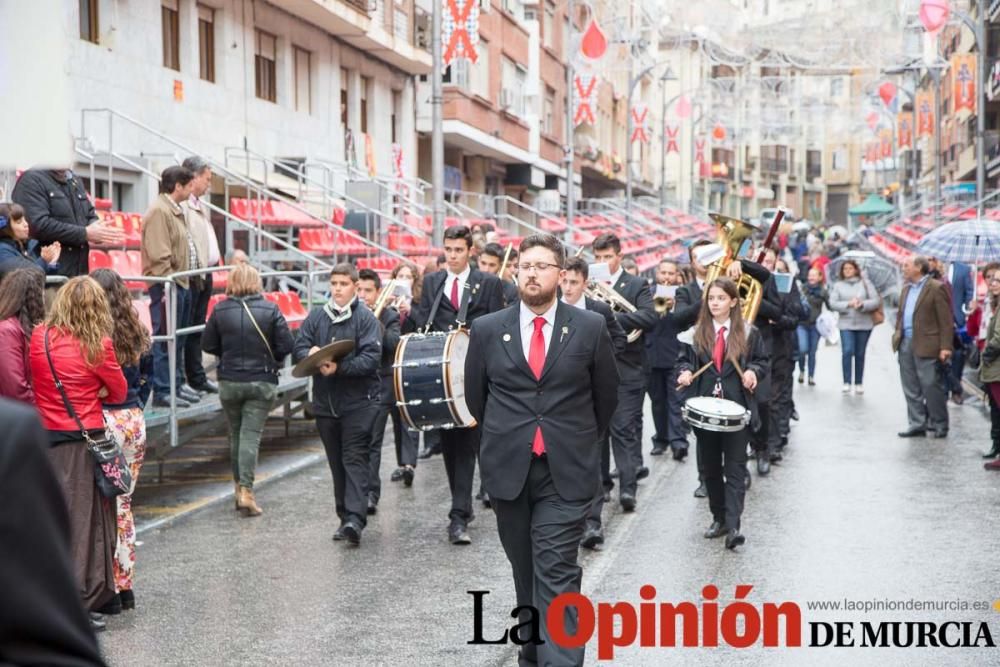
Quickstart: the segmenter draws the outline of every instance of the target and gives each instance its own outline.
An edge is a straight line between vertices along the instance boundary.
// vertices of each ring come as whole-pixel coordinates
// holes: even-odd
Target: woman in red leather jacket
[[[29,366],[29,342],[33,329],[44,318],[44,274],[39,270],[30,267],[15,270],[5,276],[0,285],[0,396],[28,403],[34,402]]]
[[[70,414],[55,384],[53,369],[62,384],[75,413],[93,439],[103,438],[105,425],[101,402],[121,403],[127,396],[127,384],[117,360],[111,338],[113,327],[108,301],[101,287],[89,275],[70,279],[56,294],[48,319],[34,329],[30,346],[30,364],[36,404],[51,445],[47,452],[67,502],[71,527],[71,554],[81,597],[88,610],[97,610],[115,595],[112,560],[116,539],[115,503],[102,496],[96,484],[94,463],[79,426]]]

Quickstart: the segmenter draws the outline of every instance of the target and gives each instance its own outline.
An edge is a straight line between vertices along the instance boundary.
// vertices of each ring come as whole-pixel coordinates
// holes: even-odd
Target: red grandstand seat
[[[290,328],[294,329],[299,327],[306,316],[304,310],[301,312],[294,307],[291,295],[293,293],[277,293],[278,300],[276,302]]]
[[[210,298],[208,304],[206,315],[206,320],[211,316],[212,312],[217,304],[223,300],[227,298],[225,294],[213,294]]]
[[[97,269],[104,268],[112,268],[111,259],[103,250],[89,250],[88,259],[89,268],[91,272]]]

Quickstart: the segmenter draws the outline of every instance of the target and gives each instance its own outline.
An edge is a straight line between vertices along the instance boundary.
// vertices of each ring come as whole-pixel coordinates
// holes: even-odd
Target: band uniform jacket
[[[702,305],[702,289],[698,282],[695,280],[678,288],[675,298],[675,305],[673,311],[678,331],[685,331],[696,324]]]
[[[503,286],[497,276],[472,268],[465,288],[469,294],[469,304],[465,323],[466,329],[480,316],[500,310],[504,308]],[[406,323],[405,333],[423,329],[426,324],[435,300],[443,288],[447,278],[447,270],[443,270],[424,276],[420,302],[411,310],[411,314]],[[443,294],[429,331],[447,332],[457,328],[457,317],[459,310],[453,307],[448,295]]]
[[[644,332],[651,330],[656,324],[658,317],[655,311],[652,294],[646,281],[624,271],[613,286],[616,291],[638,309],[633,313],[616,313],[617,320],[627,334],[638,328]],[[633,343],[627,343],[625,351],[619,358],[619,365],[623,371],[623,375],[635,376],[637,371],[641,372],[646,364],[645,344],[641,337]]]
[[[584,297],[586,309],[600,314],[604,316],[607,329],[611,339],[614,352],[616,359],[624,352],[627,344],[627,334],[618,322],[613,312],[609,306],[603,302]]]
[[[540,380],[535,378],[523,351],[519,308],[510,308],[478,319],[473,325],[465,369],[466,404],[481,426],[480,465],[485,487],[490,496],[506,501],[516,498],[524,486],[532,459],[532,444],[536,428],[541,427],[551,474],[557,493],[566,500],[579,501],[594,497],[594,481],[600,477],[600,436],[607,431],[617,405],[618,377],[610,335],[601,315],[558,302],[552,334]]]
[[[955,326],[951,303],[947,289],[940,281],[928,277],[916,301],[913,317],[912,351],[917,358],[936,358],[942,350],[953,350],[953,342]],[[892,341],[893,351],[898,351],[903,337],[903,323],[905,306],[910,287],[907,283],[901,292],[895,330]]]
[[[717,380],[721,383],[721,398],[739,403],[751,411],[751,419],[750,430],[755,431],[761,426],[758,410],[758,400],[762,400],[757,391],[751,392],[743,386],[741,373],[727,357],[720,375],[712,361],[712,351],[703,352],[696,349],[692,339],[685,334],[682,341],[678,358],[677,370],[679,374],[687,370],[695,373],[708,363],[708,368],[696,378],[688,390],[688,396],[713,396]],[[750,327],[748,337],[748,351],[739,359],[739,364],[743,371],[752,370],[756,375],[759,389],[761,381],[769,375],[770,371],[768,355],[764,349],[763,340],[756,327]]]

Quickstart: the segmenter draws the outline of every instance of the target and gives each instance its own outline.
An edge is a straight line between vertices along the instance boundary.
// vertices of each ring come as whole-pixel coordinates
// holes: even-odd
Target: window
[[[510,113],[522,117],[526,114],[524,93],[527,83],[527,72],[522,66],[505,57],[502,63],[502,77],[501,106]]]
[[[832,162],[831,167],[833,171],[839,171],[847,168],[847,156],[845,148],[838,148],[832,152]]]
[[[256,30],[255,82],[255,89],[257,98],[272,102],[277,102],[276,87],[276,37],[261,30]]]
[[[348,86],[348,71],[341,67],[340,74],[340,88],[341,124],[345,129],[348,125],[348,109],[349,105]]]
[[[489,88],[489,45],[487,41],[480,39],[477,62],[473,65],[466,59],[459,59],[453,62],[446,72],[445,80],[450,82],[468,91],[485,99],[490,99]]]
[[[833,77],[830,81],[830,96],[835,98],[843,96],[844,86],[844,80],[840,77]]]
[[[199,55],[199,76],[203,80],[215,83],[215,76],[214,9],[198,4],[198,33]]]
[[[294,102],[296,111],[307,113],[311,113],[311,56],[310,52],[298,47],[293,47],[294,59],[294,74],[295,88],[294,92],[295,96]]]
[[[99,42],[98,0],[79,0],[79,17],[80,39],[96,44]]]
[[[368,102],[369,98],[372,93],[371,89],[372,79],[369,77],[361,77],[361,85],[360,130],[363,134],[368,132],[368,111],[369,107]]]
[[[555,27],[556,23],[555,16],[556,13],[555,4],[551,2],[545,2],[542,31],[542,37],[544,46],[551,48],[555,48]]]
[[[543,112],[542,125],[543,132],[550,135],[554,135],[556,131],[555,90],[546,86]]]
[[[563,63],[569,60],[569,48],[571,32],[571,26],[568,14],[564,19],[562,45],[561,54]]]
[[[179,15],[177,5],[177,0],[166,0],[161,7],[163,66],[180,72],[179,47]]]

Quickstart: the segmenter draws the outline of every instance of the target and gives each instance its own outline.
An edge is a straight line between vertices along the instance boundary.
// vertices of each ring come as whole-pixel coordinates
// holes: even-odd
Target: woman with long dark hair
[[[751,424],[735,432],[714,431],[694,426],[699,458],[702,462],[713,522],[704,535],[707,539],[725,536],[725,548],[733,549],[746,541],[740,530],[740,520],[744,503],[747,448],[751,429],[759,420],[754,392],[760,379],[767,376],[769,364],[759,332],[743,321],[737,285],[729,278],[719,278],[706,285],[704,298],[692,341],[680,347],[677,385],[693,388],[689,397],[715,397],[734,402],[751,412]]]
[[[985,384],[987,397],[990,407],[992,448],[984,457],[995,459],[985,464],[987,470],[1000,470],[1000,459],[994,457],[1000,456],[1000,316],[1000,263],[991,263],[984,268],[983,275],[988,290],[986,301],[990,315],[985,336],[985,345],[981,354],[980,381]]]
[[[53,274],[57,272],[61,246],[57,241],[42,248],[37,240],[29,238],[29,223],[20,204],[0,203],[0,265],[13,260],[19,265],[28,266],[32,263],[47,273]]]
[[[10,272],[0,283],[0,370],[0,396],[28,403],[34,403],[29,362],[29,344],[34,327],[44,319],[44,274],[35,268],[22,268]]]
[[[67,504],[70,523],[70,553],[84,606],[94,613],[115,596],[113,552],[116,541],[115,505],[101,494],[95,479],[95,464],[80,426],[95,440],[102,437],[105,426],[101,402],[120,403],[127,398],[127,384],[117,360],[111,336],[114,328],[107,298],[98,283],[88,276],[71,278],[57,293],[46,321],[34,329],[30,346],[30,362],[36,405],[51,445],[47,452]],[[71,415],[56,382],[57,375],[76,418]]]
[[[127,288],[119,275],[110,269],[97,269],[91,276],[103,289],[108,301],[113,323],[112,339],[116,358],[122,369],[128,388],[126,400],[116,403],[104,402],[103,409],[107,432],[119,443],[131,471],[132,485],[128,493],[117,496],[117,537],[113,565],[116,596],[100,610],[104,613],[117,614],[123,609],[133,609],[136,604],[133,589],[135,558],[135,530],[131,502],[146,451],[146,428],[143,411],[151,391],[149,380],[152,372],[151,339],[149,332],[140,321]]]

